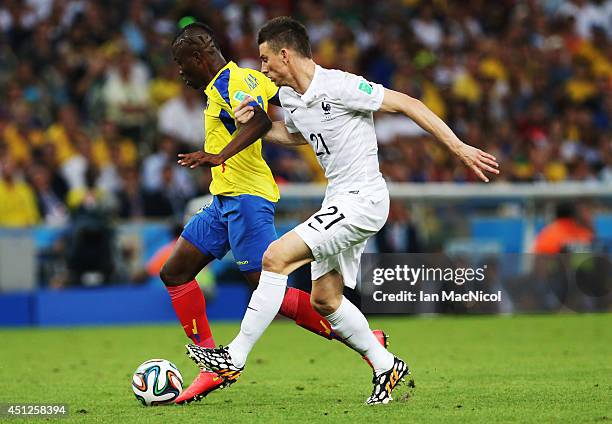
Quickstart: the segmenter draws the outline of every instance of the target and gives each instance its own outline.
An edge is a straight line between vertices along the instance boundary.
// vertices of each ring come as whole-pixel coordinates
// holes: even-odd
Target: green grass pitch
[[[307,332],[287,321],[274,322],[252,353],[243,376],[232,388],[213,393],[201,402],[183,406],[142,407],[134,398],[130,385],[132,372],[144,360],[160,357],[176,362],[188,385],[195,374],[195,367],[183,353],[186,340],[179,325],[114,327],[100,328],[0,330],[0,403],[68,403],[70,416],[58,422],[146,423],[329,422],[428,422],[604,422],[612,420],[612,314],[591,315],[493,316],[414,318],[371,318],[372,328],[384,328],[390,335],[391,350],[406,360],[412,368],[416,388],[402,387],[392,404],[372,407],[362,404],[371,391],[371,371],[357,354],[339,343],[325,340]],[[238,329],[238,324],[213,324],[217,343],[227,343]]]

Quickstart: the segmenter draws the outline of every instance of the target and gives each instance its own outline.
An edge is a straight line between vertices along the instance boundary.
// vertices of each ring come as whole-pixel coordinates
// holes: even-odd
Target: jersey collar
[[[206,87],[205,90],[206,93],[210,91],[214,85],[215,82],[221,73],[227,69],[231,69],[237,67],[237,66],[233,61],[229,61],[223,68],[221,68],[215,76],[209,83]]]
[[[317,64],[315,67],[313,78],[304,94],[300,97],[305,104],[309,104],[315,97],[317,93],[317,88],[318,82],[321,77],[321,72],[322,68]]]

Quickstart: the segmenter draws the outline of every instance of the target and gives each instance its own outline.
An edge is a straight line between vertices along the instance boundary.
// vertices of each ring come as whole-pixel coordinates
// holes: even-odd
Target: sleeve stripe
[[[225,69],[217,78],[214,83],[214,86],[218,91],[222,97],[227,103],[231,110],[232,107],[229,96],[229,83],[230,69]]]
[[[221,121],[231,136],[236,131],[236,127],[234,119],[230,115],[226,110],[222,109],[221,108],[219,115],[219,117]]]
[[[280,103],[279,96],[280,89],[276,91],[275,95],[269,98],[269,102],[273,102]]]

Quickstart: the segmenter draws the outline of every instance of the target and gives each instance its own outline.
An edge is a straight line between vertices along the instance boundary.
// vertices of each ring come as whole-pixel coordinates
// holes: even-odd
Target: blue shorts
[[[203,253],[221,260],[230,249],[241,272],[261,271],[262,257],[269,244],[278,238],[274,224],[275,203],[258,196],[244,194],[237,196],[213,196],[213,202],[205,207],[192,217],[183,230],[181,236],[195,246]]]

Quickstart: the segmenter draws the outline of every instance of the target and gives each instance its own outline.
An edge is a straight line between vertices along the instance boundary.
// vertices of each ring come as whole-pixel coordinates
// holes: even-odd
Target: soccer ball
[[[172,363],[164,359],[153,359],[145,362],[138,367],[133,375],[132,384],[132,388],[136,397],[143,405],[148,406],[159,405],[171,403],[179,396],[182,390],[183,379],[177,367]]]

